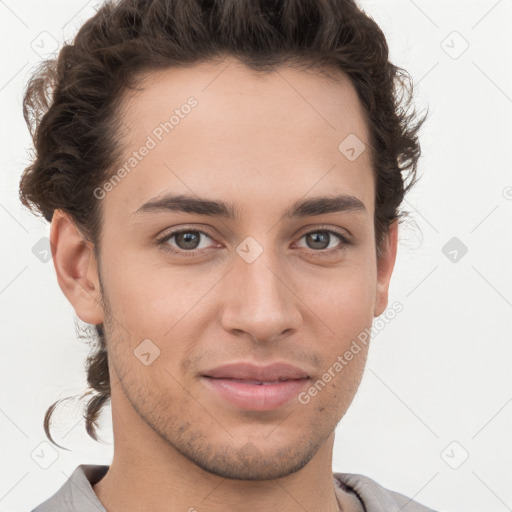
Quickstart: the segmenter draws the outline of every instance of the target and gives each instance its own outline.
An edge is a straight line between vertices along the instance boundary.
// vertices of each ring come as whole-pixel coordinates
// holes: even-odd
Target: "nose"
[[[227,275],[223,281],[223,294],[222,327],[232,335],[243,336],[262,342],[275,341],[285,336],[289,336],[298,331],[302,318],[300,307],[301,301],[294,292],[290,277],[281,264],[272,256],[271,251],[265,251],[251,263],[238,256],[233,268]]]

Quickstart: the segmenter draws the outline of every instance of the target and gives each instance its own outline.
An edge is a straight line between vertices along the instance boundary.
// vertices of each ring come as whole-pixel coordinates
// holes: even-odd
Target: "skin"
[[[368,136],[359,99],[348,77],[338,72],[337,82],[314,72],[283,66],[268,74],[254,72],[233,58],[151,73],[144,82],[144,90],[125,97],[121,115],[130,129],[124,137],[127,158],[144,143],[149,133],[192,95],[199,103],[148,155],[101,200],[103,220],[100,259],[96,261],[91,246],[64,212],[56,210],[52,224],[53,259],[61,288],[82,321],[92,324],[104,323],[108,346],[115,453],[108,474],[92,488],[107,510],[148,510],[269,511],[296,512],[299,502],[305,510],[338,511],[332,475],[332,454],[335,428],[347,410],[359,386],[367,354],[365,346],[306,406],[295,399],[274,411],[246,411],[228,403],[208,389],[199,377],[203,371],[230,362],[249,361],[259,364],[288,362],[306,370],[315,383],[387,306],[389,283],[396,258],[397,223],[392,223],[377,260],[373,219],[375,188],[368,149],[351,162],[337,148],[351,132],[366,144]],[[238,220],[168,211],[142,215],[132,214],[145,202],[168,191],[234,203],[241,214]],[[283,212],[299,199],[347,193],[361,200],[367,211],[345,211],[292,219],[283,218]],[[157,236],[184,227],[206,231],[194,256],[172,255],[155,243]],[[320,255],[344,243],[331,234],[327,250],[309,241],[306,235],[322,229],[338,229],[354,243],[328,256]],[[149,366],[142,364],[133,351],[148,338],[161,353]],[[250,235],[264,251],[249,264],[235,250]],[[186,253],[187,245],[171,237],[166,245]],[[350,509],[344,492],[337,491],[344,510]]]

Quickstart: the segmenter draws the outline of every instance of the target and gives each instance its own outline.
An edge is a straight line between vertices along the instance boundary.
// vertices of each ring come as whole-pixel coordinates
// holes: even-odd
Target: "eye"
[[[201,252],[205,252],[213,240],[207,233],[201,230],[184,228],[167,234],[157,240],[158,245],[161,245],[165,251],[182,256],[196,256]],[[305,239],[306,243],[306,249],[311,249],[314,254],[329,256],[346,249],[353,243],[337,230],[320,228],[302,235],[299,240]]]
[[[201,238],[212,240],[205,231],[190,229],[182,229],[168,234],[158,240],[158,243],[163,245],[164,249],[174,254],[183,254],[190,253],[190,255],[194,255],[196,251],[205,249],[208,245],[201,244]],[[174,239],[174,245],[171,245],[170,241]],[[177,251],[174,247],[177,247]]]
[[[330,254],[334,253],[340,250],[346,249],[351,243],[342,233],[331,229],[320,229],[315,231],[311,231],[303,235],[300,240],[305,239],[306,244],[306,248],[314,249],[314,252],[318,252]]]

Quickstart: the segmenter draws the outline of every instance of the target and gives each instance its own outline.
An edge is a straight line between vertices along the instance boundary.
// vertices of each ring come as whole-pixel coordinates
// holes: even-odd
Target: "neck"
[[[114,457],[108,473],[92,488],[107,511],[122,510],[126,512],[140,511],[142,503],[145,510],[152,510],[156,512],[172,510],[222,512],[235,509],[240,512],[266,511],[296,512],[298,508],[323,512],[336,512],[340,510],[338,499],[343,490],[335,489],[332,472],[333,432],[308,464],[298,471],[280,478],[269,480],[236,480],[224,478],[204,470],[182,455],[148,427],[141,443],[141,437],[131,435],[128,429],[119,429],[114,434]]]
[[[141,450],[139,446],[132,446],[126,451],[115,449],[112,463],[105,477],[92,488],[107,511],[122,510],[126,512],[140,511],[141,503],[146,510],[162,511],[175,510],[221,512],[236,510],[241,512],[266,511],[296,512],[298,508],[323,512],[336,512],[340,510],[333,480],[329,454],[332,450],[333,434],[310,462],[299,471],[278,479],[254,481],[226,479],[203,470],[173,449],[162,450],[157,443],[144,443],[145,447],[152,446],[150,450]]]

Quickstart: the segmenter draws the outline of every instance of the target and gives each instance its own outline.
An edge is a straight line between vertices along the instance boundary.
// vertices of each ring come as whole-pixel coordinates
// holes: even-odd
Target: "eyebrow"
[[[163,196],[151,199],[136,210],[133,215],[157,213],[164,211],[170,211],[192,213],[200,215],[221,217],[231,220],[236,220],[240,218],[240,212],[236,205],[227,203],[223,201],[184,195],[167,194]],[[333,196],[318,197],[296,201],[289,209],[284,212],[283,216],[287,218],[300,218],[338,212],[367,212],[365,205],[361,200],[354,196],[346,194]]]

